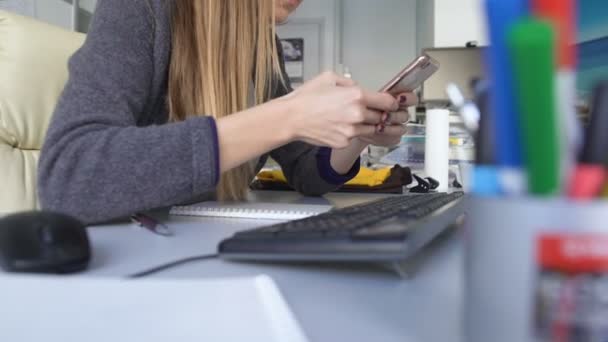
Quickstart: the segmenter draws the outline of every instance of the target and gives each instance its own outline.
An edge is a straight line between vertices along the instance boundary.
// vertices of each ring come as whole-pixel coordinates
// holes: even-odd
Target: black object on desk
[[[46,212],[26,212],[7,216],[0,220],[0,266],[7,271],[14,272],[63,273],[71,273],[83,270],[87,267],[91,256],[89,240],[84,224],[69,216],[61,214]]]
[[[464,213],[463,192],[456,192],[451,194],[439,193],[420,195],[407,195],[387,197],[377,201],[330,211],[326,213],[311,217],[237,233],[232,237],[223,241],[219,247],[220,258],[233,260],[270,261],[304,261],[327,262],[331,261],[386,262],[395,267],[396,271],[403,275],[401,264],[414,255],[441,233],[457,221]]]
[[[431,177],[429,177],[423,178],[417,175],[413,174],[414,179],[417,181],[417,185],[414,187],[410,188],[409,192],[412,193],[417,193],[421,194],[428,193],[431,191],[436,190],[439,186],[440,185],[438,181]]]
[[[355,193],[377,193],[398,194],[402,194],[405,186],[411,184],[413,180],[413,176],[410,168],[396,165],[391,168],[390,176],[381,184],[375,186],[355,185],[345,184],[334,192]],[[295,191],[288,183],[273,181],[268,181],[257,179],[249,186],[253,190],[284,191]]]
[[[496,153],[495,138],[492,134],[494,125],[494,114],[491,110],[490,87],[486,81],[482,80],[477,82],[474,87],[475,98],[475,102],[481,114],[479,122],[479,129],[476,134],[475,140],[476,156],[476,165],[496,165]]]

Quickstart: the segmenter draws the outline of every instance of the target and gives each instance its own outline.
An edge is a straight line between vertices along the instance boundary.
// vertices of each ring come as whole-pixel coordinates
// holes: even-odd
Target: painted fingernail
[[[407,96],[405,95],[400,95],[399,98],[399,102],[402,106],[403,105],[407,104]]]
[[[379,134],[380,133],[383,133],[385,129],[385,126],[384,125],[380,125],[378,129]]]

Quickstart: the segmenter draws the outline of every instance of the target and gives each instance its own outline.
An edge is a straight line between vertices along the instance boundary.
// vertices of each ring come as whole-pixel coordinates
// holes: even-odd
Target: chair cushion
[[[67,62],[70,56],[83,44],[85,36],[29,18],[0,10],[0,212],[6,213],[37,208],[36,184],[37,162],[51,116],[68,77]]]

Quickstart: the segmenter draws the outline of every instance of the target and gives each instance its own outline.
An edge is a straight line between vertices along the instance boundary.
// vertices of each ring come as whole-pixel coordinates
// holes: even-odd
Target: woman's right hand
[[[398,101],[391,95],[386,93],[370,92],[358,87],[355,82],[331,72],[325,72],[314,79],[303,84],[300,88],[278,100],[288,102],[289,114],[286,121],[292,140],[300,140],[317,146],[327,146],[338,149],[347,147],[352,139],[361,136],[369,136],[374,134],[378,126],[382,121],[383,113],[396,111],[399,107]]]

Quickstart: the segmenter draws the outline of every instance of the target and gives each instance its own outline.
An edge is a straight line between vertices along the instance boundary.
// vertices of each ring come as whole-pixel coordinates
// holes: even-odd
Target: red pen
[[[608,81],[604,81],[597,85],[593,93],[592,108],[590,120],[586,133],[583,149],[569,185],[569,197],[577,199],[591,199],[596,197],[600,194],[607,179],[608,171],[608,129]]]
[[[533,0],[533,12],[537,17],[549,20],[555,26],[558,39],[556,44],[557,50],[558,62],[560,69],[575,69],[577,62],[577,57],[575,45],[576,39],[576,17],[577,9],[575,0]]]

